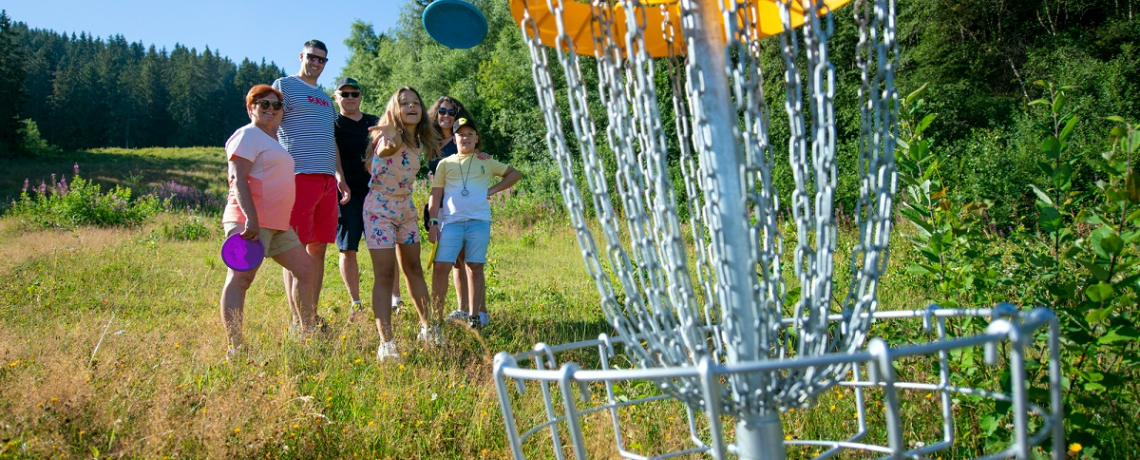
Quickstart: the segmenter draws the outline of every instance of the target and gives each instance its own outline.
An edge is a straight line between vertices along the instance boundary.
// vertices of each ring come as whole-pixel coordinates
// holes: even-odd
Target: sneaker
[[[304,341],[313,338],[323,331],[317,326],[313,326],[306,328],[297,325],[290,328],[290,334],[295,340]]]
[[[422,342],[433,345],[438,345],[442,343],[442,335],[438,326],[433,326],[429,328],[426,326],[421,326],[420,331],[417,335],[417,339]]]
[[[481,327],[486,326],[489,324],[489,315],[485,312],[481,312],[479,313],[478,314],[478,320],[480,324]]]
[[[447,318],[448,320],[467,321],[470,315],[466,312],[458,309],[449,314]]]
[[[403,310],[405,303],[403,300],[398,300],[393,304],[392,309],[392,313],[395,314],[400,314]]]
[[[240,344],[227,348],[225,356],[226,362],[238,362],[243,361],[243,359],[246,354],[246,348],[244,344]]]
[[[400,356],[393,340],[389,342],[383,342],[378,346],[377,353],[377,359],[382,362],[386,360],[399,360]]]
[[[472,316],[467,319],[468,326],[472,328],[473,329],[477,329],[481,328],[482,324],[479,320],[478,316]]]
[[[352,303],[349,312],[348,318],[350,323],[356,323],[365,314],[365,310],[361,302],[357,301]]]

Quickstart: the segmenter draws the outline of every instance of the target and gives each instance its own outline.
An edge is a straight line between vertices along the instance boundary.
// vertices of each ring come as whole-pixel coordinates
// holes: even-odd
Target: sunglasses
[[[328,58],[315,55],[309,53],[305,53],[304,55],[306,59],[310,62],[317,62],[323,64],[328,62]]]
[[[263,110],[267,109],[271,107],[275,110],[279,110],[283,107],[283,103],[279,101],[257,100],[253,101],[253,105],[259,107]]]
[[[361,93],[359,92],[350,92],[342,91],[338,93],[344,98],[356,98],[360,97]]]
[[[443,115],[445,115],[453,117],[457,116],[458,111],[454,108],[450,109],[442,108],[442,107],[438,109],[438,114],[442,116]]]

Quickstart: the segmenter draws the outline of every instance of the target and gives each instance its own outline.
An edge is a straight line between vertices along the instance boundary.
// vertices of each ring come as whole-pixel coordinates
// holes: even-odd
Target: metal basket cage
[[[853,435],[843,439],[777,439],[787,448],[795,446],[824,449],[811,458],[822,459],[858,452],[858,458],[931,459],[948,451],[959,438],[955,432],[956,397],[964,395],[1010,405],[1009,446],[974,458],[978,459],[1035,458],[1050,450],[1052,459],[1064,458],[1058,321],[1051,311],[1042,307],[1025,313],[1006,303],[991,309],[943,309],[933,305],[924,310],[884,311],[872,314],[877,323],[912,328],[918,321],[931,340],[892,348],[881,338],[872,339],[864,351],[730,365],[707,360],[694,367],[639,369],[617,369],[612,364],[616,351],[627,339],[600,335],[598,339],[553,346],[539,342],[531,351],[516,354],[500,353],[494,359],[494,375],[509,442],[515,459],[527,458],[523,448],[543,437],[550,441],[554,457],[564,459],[568,445],[574,458],[587,459],[587,445],[582,423],[584,417],[608,412],[612,423],[614,447],[623,459],[661,459],[701,453],[721,460],[738,452],[724,428],[725,416],[715,404],[690,407],[680,404],[686,414],[691,447],[652,455],[635,452],[630,446],[620,412],[631,407],[674,399],[666,393],[620,400],[616,394],[621,385],[685,378],[699,378],[706,401],[717,401],[724,389],[723,378],[732,374],[778,371],[792,372],[841,363],[853,363],[851,377],[838,386],[853,393],[857,418]],[[942,429],[926,439],[905,439],[901,422],[903,418],[900,391],[927,392],[937,399]],[[954,385],[957,372],[950,359],[955,350],[975,350],[983,347],[985,362],[994,370],[1008,370],[1010,387],[1006,390]],[[520,432],[513,407],[531,398],[541,398],[546,420]],[[914,359],[927,360],[936,371],[933,381],[900,381],[894,365]],[[886,443],[875,443],[868,424],[870,416],[869,389],[876,389],[882,404]],[[961,337],[949,336],[948,319],[991,318],[983,332]],[[596,348],[600,369],[583,369],[575,362],[559,362],[568,352],[583,352]],[[1048,368],[1046,380],[1033,389],[1027,377],[1027,362],[1031,359]],[[590,386],[605,388],[604,403],[591,405]],[[1030,390],[1047,393],[1048,402],[1030,401]],[[832,315],[828,320],[834,323],[844,320],[843,315]],[[509,391],[508,380],[515,380],[517,391]],[[534,368],[519,367],[529,361]],[[823,410],[819,405],[807,411]]]

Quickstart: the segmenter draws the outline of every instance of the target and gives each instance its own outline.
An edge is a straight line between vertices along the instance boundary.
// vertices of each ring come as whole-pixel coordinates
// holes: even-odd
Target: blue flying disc
[[[488,25],[485,17],[481,11],[471,3],[461,0],[435,0],[424,9],[422,16],[422,23],[429,36],[442,45],[455,49],[466,49],[474,47],[484,40],[488,31]]]

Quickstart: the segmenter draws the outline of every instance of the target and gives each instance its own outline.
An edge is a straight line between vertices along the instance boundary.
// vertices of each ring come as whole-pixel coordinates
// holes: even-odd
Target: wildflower
[[[1082,451],[1083,447],[1081,444],[1077,443],[1073,443],[1069,445],[1069,451],[1074,454],[1078,453]]]
[[[79,167],[77,163],[76,163],[73,165],[73,169],[75,176],[78,176],[79,172]]]
[[[22,192],[22,194],[26,192],[29,186],[29,179],[26,178],[24,182],[23,188],[21,194]]]
[[[241,430],[239,426],[238,428],[235,428],[234,431],[235,434],[240,434]]]

